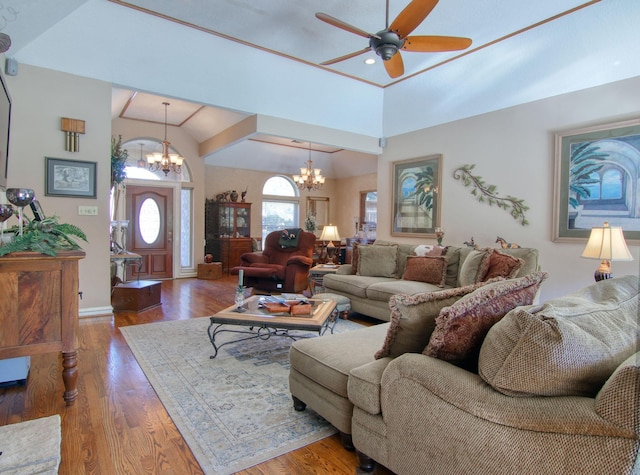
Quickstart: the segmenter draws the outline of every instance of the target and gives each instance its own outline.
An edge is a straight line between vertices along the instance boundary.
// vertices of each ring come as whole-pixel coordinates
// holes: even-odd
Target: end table
[[[309,279],[309,288],[312,297],[316,292],[323,292],[325,291],[323,283],[324,276],[328,274],[334,274],[339,270],[340,265],[320,264],[313,267],[309,270],[308,281]]]

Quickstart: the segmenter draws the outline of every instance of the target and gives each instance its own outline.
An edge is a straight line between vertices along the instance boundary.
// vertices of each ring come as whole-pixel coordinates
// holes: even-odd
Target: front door
[[[127,280],[132,280],[137,278],[164,279],[173,277],[173,188],[138,186],[128,185],[126,189],[126,216],[129,221],[127,240],[127,250],[142,256],[142,263],[139,269],[135,266],[127,266]]]

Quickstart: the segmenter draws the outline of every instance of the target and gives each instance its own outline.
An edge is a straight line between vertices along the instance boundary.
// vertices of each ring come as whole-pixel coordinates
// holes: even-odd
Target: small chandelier
[[[140,168],[146,168],[147,162],[144,157],[143,148],[143,143],[140,143],[140,157],[137,161],[137,167]]]
[[[170,104],[167,102],[163,102],[165,109],[165,130],[164,141],[162,142],[163,148],[162,153],[158,152],[147,155],[147,163],[148,161],[150,171],[156,171],[161,170],[166,176],[171,171],[177,174],[181,174],[181,169],[184,159],[178,154],[169,154],[169,147],[170,143],[167,139],[167,108]]]
[[[325,177],[321,175],[321,169],[317,168],[313,170],[313,163],[311,159],[311,145],[309,142],[309,158],[307,162],[307,166],[300,168],[300,175],[293,175],[293,179],[300,190],[307,189],[308,191],[320,189],[325,181]]]

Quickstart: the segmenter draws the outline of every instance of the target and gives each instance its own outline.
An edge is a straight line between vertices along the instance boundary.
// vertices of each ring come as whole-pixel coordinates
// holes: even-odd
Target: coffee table
[[[302,336],[289,334],[289,330],[312,331],[317,331],[319,335],[323,335],[328,329],[333,333],[333,329],[338,319],[337,302],[329,299],[306,299],[313,307],[310,315],[299,315],[293,316],[282,313],[271,313],[266,309],[260,307],[267,297],[256,295],[246,299],[244,306],[245,312],[238,312],[235,304],[210,317],[210,324],[207,331],[211,343],[214,349],[214,353],[210,358],[212,359],[216,357],[220,348],[228,344],[251,339],[259,339],[266,340],[273,336],[284,336],[295,340]],[[216,343],[216,337],[224,332],[240,334],[244,336],[232,341],[221,343]],[[229,325],[247,327],[241,330],[227,327]]]

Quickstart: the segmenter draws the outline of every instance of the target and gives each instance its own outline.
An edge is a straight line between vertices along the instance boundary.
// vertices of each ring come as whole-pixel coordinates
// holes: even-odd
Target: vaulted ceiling
[[[6,55],[31,64],[114,82],[112,116],[162,123],[164,118],[163,100],[171,99],[170,123],[185,128],[199,144],[255,113],[349,131],[359,137],[393,135],[565,92],[639,75],[637,26],[640,16],[637,0],[555,0],[551,2],[524,0],[441,0],[410,35],[439,35],[469,37],[473,42],[467,50],[436,53],[401,51],[405,73],[396,79],[388,76],[380,58],[371,50],[328,66],[321,62],[366,49],[369,39],[319,20],[315,15],[319,11],[373,35],[386,27],[386,0],[326,0],[292,1],[197,0],[181,1],[163,0],[1,0],[0,31],[10,35],[13,43]],[[274,143],[295,139],[307,140],[329,153],[356,153],[357,159],[375,164],[376,147],[358,145],[358,141],[338,140],[326,144],[315,134],[258,133],[205,157],[213,163],[217,152],[233,163],[234,154],[246,154],[246,146],[272,148]],[[211,91],[203,81],[191,88],[179,82],[181,64],[193,69],[196,62],[204,77],[210,77]],[[406,7],[410,0],[390,0],[388,17],[390,22]],[[249,69],[257,71],[255,77],[242,79],[242,97],[228,78],[236,80]],[[315,88],[319,93],[306,104],[297,104]],[[283,91],[278,91],[277,78],[282,77]],[[364,64],[365,59],[377,60],[373,65]],[[344,110],[335,110],[335,104],[344,105]],[[255,85],[265,84],[263,92]]]

